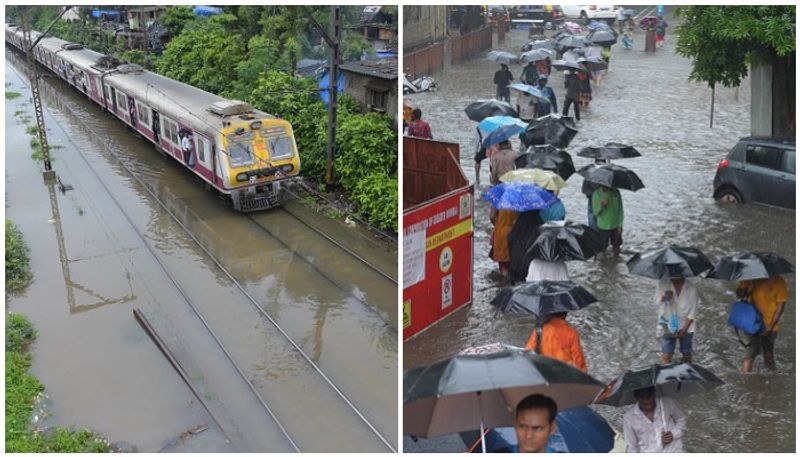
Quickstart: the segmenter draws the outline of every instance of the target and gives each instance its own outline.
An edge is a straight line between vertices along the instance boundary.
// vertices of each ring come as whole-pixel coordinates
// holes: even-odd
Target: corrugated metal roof
[[[387,59],[369,60],[363,60],[355,62],[350,62],[340,65],[341,70],[363,75],[374,77],[387,80],[394,80],[398,79],[398,60],[395,58],[385,58]]]

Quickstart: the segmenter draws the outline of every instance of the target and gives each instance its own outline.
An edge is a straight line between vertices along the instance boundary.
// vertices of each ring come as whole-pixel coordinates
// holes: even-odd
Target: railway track
[[[169,217],[201,250],[205,256],[237,291],[242,300],[250,304],[251,316],[260,321],[259,325],[268,326],[281,337],[286,347],[279,349],[265,346],[264,351],[290,351],[295,361],[302,361],[305,367],[304,379],[297,379],[298,384],[324,385],[327,392],[325,398],[319,398],[317,404],[327,410],[337,409],[339,416],[357,418],[351,424],[357,422],[363,431],[352,435],[364,437],[365,433],[373,438],[375,446],[370,448],[374,451],[380,449],[394,452],[395,448],[373,422],[320,367],[278,322],[266,311],[266,307],[257,301],[214,254],[197,238],[140,176],[130,168],[117,152],[108,147],[104,138],[88,126],[84,125],[86,132],[97,140],[125,171]],[[224,338],[217,335],[196,301],[191,298],[177,277],[137,225],[85,152],[69,138],[88,168],[102,185],[154,259],[162,269],[165,276],[200,320],[238,374],[247,385],[256,400],[281,432],[289,446],[295,450],[329,451],[333,449],[306,449],[293,438],[306,431],[284,425],[287,415],[297,413],[290,411],[274,411],[264,399],[269,389],[268,383],[253,383],[254,373],[241,365],[236,356],[228,348]],[[63,108],[75,116],[73,109],[58,91],[53,91],[53,96],[60,99]],[[388,281],[392,278],[366,262],[362,262]],[[334,433],[342,434],[342,423],[330,425]],[[328,238],[329,243],[335,243],[342,251],[347,252],[347,248]],[[306,262],[313,266],[313,262],[306,258]],[[26,81],[25,77],[20,75],[21,80]],[[313,430],[317,435],[320,430]],[[356,254],[348,252],[352,257]],[[67,139],[69,134],[65,131]]]

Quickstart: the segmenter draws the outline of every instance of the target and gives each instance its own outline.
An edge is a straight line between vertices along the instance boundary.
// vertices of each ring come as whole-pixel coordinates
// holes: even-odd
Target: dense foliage
[[[87,430],[78,430],[54,429],[45,434],[32,432],[29,427],[35,399],[44,389],[42,383],[28,372],[32,361],[29,353],[24,352],[24,348],[34,341],[36,333],[29,321],[24,316],[17,314],[6,314],[5,385],[5,451],[9,453],[28,452],[108,452],[113,449],[104,439],[95,433]]]
[[[711,86],[720,83],[727,87],[734,87],[739,85],[748,72],[748,64],[767,59],[772,55],[783,57],[796,50],[795,5],[772,6],[764,5],[738,5],[736,6],[689,6],[678,8],[677,13],[684,18],[684,23],[678,26],[677,53],[694,60],[690,79],[707,82]]]
[[[22,236],[21,232],[10,220],[6,220],[5,225],[5,270],[6,292],[15,292],[21,289],[29,282],[31,275],[29,268],[29,249]]]
[[[92,20],[85,15],[88,8],[80,8],[82,20],[74,23],[58,22],[53,30],[53,34],[67,40],[85,43],[96,50],[112,54],[124,60],[150,66],[158,73],[228,98],[246,100],[256,108],[286,119],[292,123],[302,163],[302,175],[317,182],[323,182],[325,177],[328,113],[320,98],[317,80],[293,76],[300,58],[328,59],[330,53],[320,33],[312,25],[314,21],[326,28],[330,25],[331,8],[327,6],[223,6],[224,14],[206,18],[194,15],[190,6],[169,6],[160,21],[173,35],[161,57],[148,54],[153,62],[145,62],[146,54],[140,50],[125,50],[115,45],[105,32],[92,26]],[[384,229],[396,230],[397,139],[395,127],[377,114],[360,115],[357,101],[344,94],[339,97],[336,170],[336,181],[358,207],[358,211],[372,223]],[[342,10],[343,36],[340,47],[343,61],[352,60],[372,51],[369,41],[347,26],[359,23],[361,8],[346,5]],[[57,14],[57,7],[30,8],[31,23],[41,31]],[[392,11],[396,18],[396,7],[384,7]],[[12,8],[9,14],[14,15],[17,10]]]

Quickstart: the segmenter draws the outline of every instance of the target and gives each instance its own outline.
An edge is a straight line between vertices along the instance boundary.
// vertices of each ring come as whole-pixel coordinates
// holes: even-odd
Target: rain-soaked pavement
[[[590,374],[605,382],[632,367],[657,363],[659,346],[655,333],[654,281],[628,274],[624,264],[635,252],[672,243],[698,247],[714,261],[727,254],[747,250],[775,251],[795,263],[795,212],[758,206],[724,206],[711,198],[715,167],[740,137],[749,135],[750,83],[746,79],[739,90],[717,88],[713,130],[709,126],[711,91],[705,84],[689,83],[690,61],[674,54],[675,37],[668,34],[666,46],[653,55],[643,53],[643,35],[637,32],[635,50],[612,47],[611,68],[601,88],[594,88],[592,105],[581,113],[579,131],[569,148],[577,168],[591,162],[575,155],[582,147],[614,141],[634,145],[644,157],[617,161],[637,173],[647,187],[637,192],[622,191],[625,208],[624,243],[621,258],[595,262],[569,262],[571,279],[591,290],[600,302],[570,315],[569,321],[579,331]],[[690,418],[683,439],[686,452],[791,452],[795,449],[796,381],[795,359],[796,311],[794,300],[789,300],[776,346],[777,371],[767,371],[759,358],[753,375],[738,373],[742,350],[726,320],[728,305],[734,301],[734,284],[713,280],[698,280],[701,298],[694,341],[695,362],[708,368],[727,383],[710,393],[678,400]],[[476,193],[474,303],[404,344],[404,369],[429,364],[452,355],[462,348],[497,341],[524,347],[532,328],[531,319],[496,316],[489,302],[499,288],[493,273],[497,265],[488,259],[490,226],[487,205]],[[410,101],[431,124],[434,139],[460,143],[462,168],[475,181],[471,147],[475,123],[467,120],[462,109],[473,100],[494,97],[493,73],[500,67],[480,56],[435,75],[440,91],[409,96]],[[569,220],[586,223],[586,198],[580,193],[581,177],[574,174],[561,194]],[[404,451],[458,451],[464,447],[454,435],[415,442],[404,436]],[[512,30],[497,48],[517,53],[527,36],[525,31]],[[601,406],[596,409],[619,431],[626,409]],[[563,75],[555,74],[549,79],[561,105],[563,101]],[[488,187],[488,164],[483,165],[480,192]],[[790,297],[795,297],[795,275],[787,275]],[[512,65],[511,71],[518,79],[521,67]]]
[[[11,298],[7,309],[27,315],[39,332],[32,370],[44,382],[48,396],[47,416],[37,427],[68,426],[94,429],[113,441],[129,442],[141,451],[292,451],[277,422],[303,451],[388,451],[364,420],[397,448],[397,285],[334,246],[295,218],[327,233],[397,281],[396,247],[383,245],[368,234],[316,214],[294,201],[285,209],[254,214],[252,218],[231,210],[185,171],[60,80],[45,76],[40,86],[50,142],[57,145],[53,163],[60,179],[75,189],[54,195],[60,217],[60,233],[38,165],[30,157],[29,138],[20,117],[33,114],[19,54],[6,50],[6,90],[23,93],[23,97],[6,101],[6,216],[19,225],[31,247],[34,281],[23,295]],[[140,308],[193,382],[199,396],[194,396],[131,314]],[[300,347],[362,415],[362,419],[257,309],[264,309]],[[187,234],[191,233],[236,280],[247,296]],[[211,429],[196,435],[187,432],[204,423]],[[150,194],[154,194],[185,228],[181,227]],[[262,399],[274,415],[274,420],[261,405]],[[129,168],[145,185],[132,178]]]

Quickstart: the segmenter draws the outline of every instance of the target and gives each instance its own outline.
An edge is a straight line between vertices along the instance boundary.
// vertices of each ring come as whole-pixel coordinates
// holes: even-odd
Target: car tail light
[[[727,168],[730,164],[729,160],[727,159],[725,159],[719,163],[717,167],[717,172],[718,172],[723,168]]]

